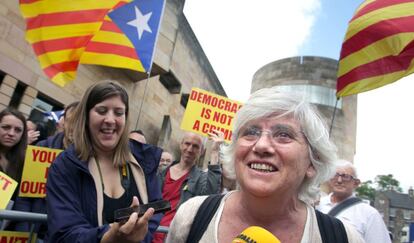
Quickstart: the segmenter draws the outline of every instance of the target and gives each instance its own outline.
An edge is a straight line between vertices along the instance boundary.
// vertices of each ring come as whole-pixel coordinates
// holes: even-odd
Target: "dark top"
[[[133,176],[130,176],[129,179],[130,180],[125,187],[123,185],[125,191],[124,192],[119,198],[112,198],[107,195],[104,192],[103,195],[104,200],[103,215],[104,223],[113,223],[114,221],[114,214],[115,210],[122,208],[130,207],[133,196],[137,196],[139,201],[140,205],[143,204],[142,200],[140,197],[138,189],[135,180]]]

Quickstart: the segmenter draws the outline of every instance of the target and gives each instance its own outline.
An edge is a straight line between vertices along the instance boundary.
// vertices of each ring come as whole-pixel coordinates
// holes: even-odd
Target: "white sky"
[[[312,28],[317,17],[327,15],[323,12],[322,0],[298,0],[286,1],[264,0],[251,1],[221,0],[200,1],[196,0],[186,0],[184,11],[187,18],[211,63],[229,98],[244,102],[249,95],[252,77],[259,68],[270,62],[293,56],[304,55],[301,51],[302,47],[314,42],[309,39],[312,32]],[[409,186],[414,186],[413,165],[414,160],[411,151],[414,147],[414,127],[414,112],[409,97],[414,95],[414,75],[411,77],[381,88],[358,95],[357,151],[355,162],[361,180],[373,180],[376,175],[383,174],[393,174],[396,179],[400,181],[405,192]],[[306,55],[318,55],[307,52]],[[334,44],[340,47],[340,42]],[[333,21],[331,18],[325,21]],[[319,48],[325,48],[322,44]]]

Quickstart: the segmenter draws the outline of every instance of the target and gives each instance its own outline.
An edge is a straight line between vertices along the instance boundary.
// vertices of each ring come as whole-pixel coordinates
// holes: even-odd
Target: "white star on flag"
[[[144,31],[148,31],[148,32],[152,33],[152,31],[148,24],[149,19],[151,18],[152,12],[149,13],[145,15],[143,15],[136,5],[135,7],[135,11],[136,17],[134,20],[128,22],[127,24],[136,28],[137,30],[139,40],[140,40]]]

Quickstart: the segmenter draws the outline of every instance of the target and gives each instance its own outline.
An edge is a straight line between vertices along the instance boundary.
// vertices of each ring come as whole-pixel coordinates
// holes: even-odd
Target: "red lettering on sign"
[[[45,162],[52,163],[56,157],[57,155],[57,153],[55,152],[47,151],[33,150],[33,161],[35,162],[39,162],[43,163]]]
[[[44,179],[45,177],[45,180],[48,176],[48,172],[49,168],[47,167],[45,171]]]
[[[196,120],[194,124],[192,129],[198,131],[199,130],[200,122],[199,120]]]
[[[0,243],[26,243],[28,239],[28,237],[16,237],[12,236],[8,237],[6,236],[2,236],[0,239]]]
[[[230,112],[235,113],[240,109],[241,105],[232,102],[227,100],[224,98],[218,98],[209,94],[206,94],[192,90],[191,94],[190,95],[190,100],[193,100],[203,104],[209,105],[215,108],[217,107],[217,108]]]
[[[37,158],[40,151],[41,150],[32,150],[32,155],[33,153],[32,158],[33,156],[33,160],[35,163],[38,159]]]
[[[233,117],[226,114],[221,113],[219,112],[215,112],[213,116],[213,121],[218,122],[222,124],[225,124],[230,125],[233,118]]]
[[[20,192],[24,193],[39,194],[45,194],[46,192],[46,183],[42,182],[23,181],[21,184],[20,188]]]
[[[5,177],[4,176],[0,176],[0,180],[2,181],[6,181],[5,182],[1,189],[4,190],[6,190],[9,185],[12,184],[12,181],[11,181]]]
[[[218,130],[224,133],[224,139],[229,140],[231,140],[232,132],[231,130],[223,128],[218,127],[214,125],[208,123],[204,123],[202,127],[202,133],[206,134],[210,133],[214,130]]]
[[[193,89],[190,95],[190,100],[196,100],[197,98],[197,96],[198,92],[194,90]]]

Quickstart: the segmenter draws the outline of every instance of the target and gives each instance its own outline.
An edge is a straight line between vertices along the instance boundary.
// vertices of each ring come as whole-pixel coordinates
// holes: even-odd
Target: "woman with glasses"
[[[112,81],[102,81],[96,83],[87,89],[73,115],[74,120],[71,126],[73,130],[72,144],[58,156],[50,168],[48,174],[46,198],[47,202],[49,242],[151,242],[152,234],[158,226],[161,214],[153,217],[154,209],[150,208],[140,218],[135,211],[124,221],[119,222],[115,220],[114,212],[118,209],[143,204],[161,199],[161,195],[156,178],[156,173],[162,150],[154,146],[137,143],[128,139],[129,121],[128,123],[129,106],[128,95],[125,89],[119,83]]]
[[[196,234],[190,233],[193,223],[197,225],[204,224],[203,220],[192,221],[206,197],[195,197],[180,207],[170,227],[167,242],[185,242],[197,235],[199,242],[212,242],[227,243],[238,237],[242,239],[247,237],[242,232],[252,226],[260,226],[275,236],[282,242],[348,242],[363,242],[357,232],[350,227],[339,224],[333,228],[323,226],[319,227],[319,216],[330,222],[335,219],[316,213],[311,204],[317,198],[320,183],[326,181],[333,172],[336,155],[336,148],[329,139],[329,135],[322,118],[316,110],[300,96],[290,93],[281,93],[273,88],[267,88],[255,92],[237,113],[233,130],[232,143],[227,147],[222,148],[223,169],[236,180],[239,189],[228,193],[222,198],[204,232]],[[322,233],[336,231],[336,227],[340,227],[342,240],[329,240],[333,233]],[[204,214],[209,214],[208,210],[202,209]],[[255,240],[253,235],[250,239]]]

